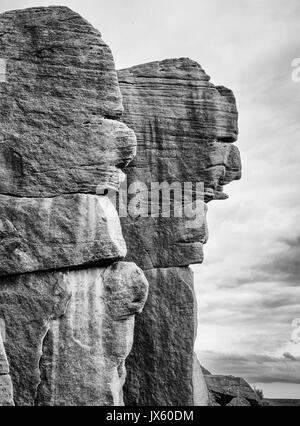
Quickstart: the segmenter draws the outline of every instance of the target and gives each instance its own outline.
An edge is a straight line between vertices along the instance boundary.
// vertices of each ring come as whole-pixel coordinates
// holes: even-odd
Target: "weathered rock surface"
[[[193,175],[194,181],[202,181],[206,184],[205,189],[208,197],[217,196],[223,186],[235,179],[240,178],[241,165],[238,150],[234,145],[227,143],[236,141],[238,133],[237,122],[238,115],[234,96],[230,90],[223,87],[217,87],[209,82],[209,78],[199,64],[187,58],[182,58],[154,62],[119,71],[118,76],[124,104],[125,113],[123,119],[124,123],[130,123],[136,134],[138,140],[139,154],[130,165],[129,172],[133,169],[135,179],[139,178],[143,181],[156,177],[159,182],[190,182]]]
[[[242,378],[231,376],[209,375],[205,375],[205,379],[210,395],[210,401],[212,406],[257,406],[262,405],[262,401],[261,401],[256,393],[246,381]]]
[[[75,194],[46,198],[20,198],[0,195],[0,236],[1,240],[0,253],[0,275],[4,275],[82,265],[90,263],[113,261],[126,255],[126,248],[121,229],[119,218],[115,209],[108,197],[89,194]]]
[[[9,366],[4,346],[3,341],[2,334],[3,330],[0,329],[0,402],[0,406],[14,406],[13,397],[13,391],[11,379],[9,373]]]
[[[13,395],[12,383],[9,374],[3,374],[5,375],[0,375],[0,406],[14,406]]]
[[[136,263],[144,269],[165,268],[175,266],[188,266],[189,264],[202,263],[203,259],[203,244],[207,241],[208,235],[206,220],[206,209],[203,205],[203,209],[199,213],[199,217],[192,227],[187,227],[187,218],[167,218],[161,217],[157,218],[149,216],[148,218],[139,217],[133,218],[129,217],[121,219],[123,233],[128,249],[128,259]]]
[[[131,349],[135,314],[141,311],[147,297],[147,282],[142,271],[132,263],[114,262],[126,255],[126,248],[116,210],[104,193],[110,189],[117,190],[124,177],[123,169],[136,153],[136,139],[132,130],[119,121],[123,108],[112,54],[98,31],[77,14],[65,7],[50,7],[8,12],[0,15],[0,200],[0,322],[6,329],[5,351],[0,341],[0,405],[93,405],[123,405],[122,387],[125,377],[124,361]]]
[[[142,208],[134,215],[129,215],[121,219],[124,236],[128,247],[128,259],[134,261],[144,269],[150,286],[150,296],[144,311],[137,321],[133,350],[127,362],[128,372],[125,388],[125,400],[132,405],[207,405],[208,396],[200,365],[192,353],[196,329],[196,314],[194,294],[191,289],[193,282],[192,276],[187,277],[186,266],[203,260],[203,245],[208,239],[206,220],[206,203],[214,199],[228,198],[222,187],[241,176],[241,163],[238,149],[231,143],[237,140],[238,130],[237,121],[238,115],[234,96],[230,90],[213,85],[199,64],[187,58],[180,58],[154,62],[119,71],[118,75],[125,112],[122,120],[135,131],[138,146],[137,155],[127,170],[129,193],[137,186],[140,191],[136,201]],[[186,200],[171,194],[171,214],[167,217],[162,217],[168,206],[168,196],[161,190],[161,199],[151,193],[153,183],[175,185],[188,196]],[[183,205],[190,208],[179,218],[175,214]],[[198,215],[190,216],[194,203],[198,203]],[[160,214],[152,217],[153,201]]]
[[[198,63],[186,58],[181,58],[146,64],[119,71],[118,75],[125,110],[123,121],[134,130],[137,137],[138,147],[137,156],[127,168],[128,185],[141,180],[147,187],[150,194],[152,182],[180,183],[184,189],[184,183],[203,183],[203,192],[197,195],[206,201],[227,197],[223,192],[223,185],[241,177],[241,165],[239,151],[231,142],[237,140],[237,111],[234,96],[230,90],[214,86]],[[174,214],[167,218],[122,218],[125,239],[129,248],[128,258],[137,262],[139,266],[147,268],[179,266],[185,266],[195,263],[201,263],[203,259],[202,246],[207,239],[206,223],[204,218],[201,226],[186,227],[187,217],[177,219]]]
[[[14,399],[17,405],[122,405],[122,387],[125,375],[124,361],[131,349],[134,323],[134,314],[140,312],[147,297],[147,282],[141,270],[132,263],[118,262],[106,267],[60,272],[49,272],[6,277],[1,279],[0,304],[0,318],[5,322],[7,338],[6,348],[11,370],[14,392]]]
[[[124,390],[125,404],[130,405],[145,405],[182,406],[206,405],[205,391],[206,387],[202,375],[197,374],[197,365],[194,358],[194,341],[196,336],[197,322],[197,310],[193,287],[193,272],[188,268],[171,268],[167,269],[149,269],[144,272],[150,285],[149,290],[149,295],[143,314],[136,319],[134,342],[134,350],[129,356],[126,363],[128,374]],[[194,394],[194,386],[202,388],[202,392],[199,396]]]
[[[9,12],[0,15],[0,59],[1,67],[0,100],[0,233],[2,244],[0,251],[0,319],[6,326],[5,351],[10,370],[1,357],[6,373],[0,376],[0,394],[7,404],[12,403],[11,376],[14,404],[19,405],[119,405],[123,404],[122,389],[125,378],[125,360],[131,349],[135,314],[141,311],[147,297],[147,281],[141,270],[132,263],[113,262],[125,255],[126,250],[116,212],[105,195],[106,190],[118,190],[124,176],[122,171],[135,156],[137,138],[139,150],[137,158],[128,169],[128,184],[140,181],[145,184],[136,205],[149,207],[149,190],[152,182],[202,183],[200,191],[188,186],[189,201],[184,203],[192,211],[195,204],[200,208],[197,216],[165,217],[168,202],[164,199],[155,217],[139,214],[123,218],[124,233],[129,249],[128,260],[138,262],[150,283],[150,298],[144,313],[138,320],[133,350],[128,361],[128,379],[126,383],[125,400],[129,405],[207,405],[208,393],[199,363],[193,352],[197,319],[192,273],[186,265],[203,262],[202,245],[207,241],[206,204],[209,200],[226,198],[222,186],[240,177],[240,159],[238,150],[232,143],[237,139],[237,110],[232,92],[224,87],[215,87],[198,64],[186,58],[151,63],[121,71],[119,78],[126,113],[121,121],[123,106],[112,54],[98,31],[78,15],[65,7],[48,7]],[[179,208],[177,201],[171,200],[171,205]],[[158,196],[153,207],[160,205]]]
[[[115,120],[122,114],[122,105],[113,58],[110,50],[101,38],[101,34],[77,14],[65,7],[51,7],[47,8],[35,8],[4,13],[0,17],[0,58],[6,62],[6,82],[0,83],[0,194],[29,197],[47,197],[65,193],[95,193],[98,185],[118,188],[119,183],[119,172],[133,157],[136,146],[134,133],[123,124]]]

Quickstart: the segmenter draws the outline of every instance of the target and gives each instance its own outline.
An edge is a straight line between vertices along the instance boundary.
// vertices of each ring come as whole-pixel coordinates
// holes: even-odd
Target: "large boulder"
[[[106,267],[68,271],[35,273],[10,276],[1,279],[0,298],[0,316],[6,328],[6,351],[10,365],[12,381],[14,386],[14,399],[17,405],[123,405],[122,388],[125,376],[124,362],[131,349],[135,314],[141,311],[147,296],[147,282],[141,270],[132,263],[118,262]]]
[[[5,63],[5,82],[0,84],[0,194],[29,197],[47,197],[65,193],[96,192],[97,185],[106,185],[118,188],[120,171],[133,157],[136,145],[134,133],[128,127],[116,120],[122,114],[122,104],[113,57],[109,48],[103,41],[100,33],[76,13],[65,7],[49,7],[28,9],[4,13],[0,17],[0,57]]]
[[[1,239],[0,254],[0,275],[12,274],[82,265],[96,262],[102,263],[111,261],[126,256],[126,249],[117,212],[108,197],[89,194],[72,194],[48,198],[35,198],[13,197],[0,195],[0,235]]]
[[[102,40],[101,34],[82,18],[68,8],[55,6],[8,12],[0,15],[0,193],[0,324],[4,324],[6,335],[4,345],[0,344],[0,405],[123,405],[122,388],[125,377],[124,361],[131,349],[135,314],[141,311],[147,296],[147,282],[143,273],[134,263],[116,261],[126,256],[126,247],[116,209],[105,194],[109,190],[117,191],[124,178],[123,169],[134,156],[136,149],[136,139],[132,130],[119,120],[123,110],[115,66],[110,49]]]

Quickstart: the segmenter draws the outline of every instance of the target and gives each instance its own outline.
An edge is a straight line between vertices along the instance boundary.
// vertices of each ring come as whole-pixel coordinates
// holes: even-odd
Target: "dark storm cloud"
[[[259,382],[270,383],[274,382],[291,383],[300,384],[300,357],[294,357],[290,354],[285,354],[281,357],[276,357],[264,355],[247,354],[243,355],[226,353],[228,354],[213,352],[203,352],[200,354],[203,365],[212,373],[216,374],[240,376],[245,378],[251,383]]]
[[[276,242],[281,243],[285,246],[280,254],[276,254],[270,259],[262,259],[251,269],[246,277],[241,277],[237,278],[236,282],[232,282],[232,285],[237,287],[244,284],[259,282],[272,282],[277,281],[282,283],[287,286],[300,286],[300,236],[291,239],[279,238]],[[290,302],[284,297],[281,302],[284,304]],[[293,304],[295,303],[294,299],[289,301]]]
[[[300,235],[294,239],[283,239],[283,241],[286,245],[286,251],[279,256],[275,259],[271,263],[267,265],[267,271],[274,276],[287,283],[288,284],[300,285]]]

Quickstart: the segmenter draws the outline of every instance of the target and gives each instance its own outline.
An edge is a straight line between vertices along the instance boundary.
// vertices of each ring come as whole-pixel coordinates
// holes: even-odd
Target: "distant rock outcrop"
[[[264,406],[296,406],[300,407],[300,399],[270,399],[266,398],[263,400]]]
[[[193,274],[187,265],[203,262],[203,245],[208,239],[206,220],[206,203],[214,199],[224,199],[223,186],[241,177],[241,165],[239,151],[231,142],[236,141],[238,133],[237,122],[238,115],[234,96],[230,90],[212,85],[208,77],[199,64],[187,58],[180,58],[145,64],[119,71],[118,75],[125,111],[122,121],[135,131],[138,146],[137,155],[127,170],[129,188],[136,185],[141,188],[138,199],[139,207],[136,214],[121,219],[124,235],[128,248],[127,259],[135,262],[144,270],[150,285],[149,297],[143,313],[137,320],[133,350],[127,360],[128,375],[125,386],[125,401],[131,405],[206,405],[209,399],[200,366],[193,351],[197,327],[197,309],[193,286]],[[160,194],[158,190],[153,196],[153,187],[156,183],[165,185]],[[188,209],[180,216],[176,215],[183,206]],[[197,216],[189,214],[197,204]],[[183,190],[188,199],[180,198]],[[179,201],[174,193],[179,191]]]

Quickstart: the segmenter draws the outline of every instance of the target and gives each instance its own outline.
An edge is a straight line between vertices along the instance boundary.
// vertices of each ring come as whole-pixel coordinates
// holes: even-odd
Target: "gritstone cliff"
[[[238,129],[237,123],[238,115],[233,92],[224,87],[214,86],[199,64],[187,58],[179,58],[150,63],[119,71],[118,75],[125,111],[122,119],[136,134],[138,147],[136,159],[127,167],[128,185],[138,181],[144,183],[144,193],[139,194],[139,201],[143,206],[134,216],[122,218],[122,226],[128,249],[128,259],[137,263],[144,271],[149,283],[149,297],[142,315],[137,319],[133,349],[127,361],[128,376],[125,387],[125,401],[131,405],[207,405],[208,397],[205,382],[197,359],[193,350],[197,327],[197,308],[193,286],[193,274],[188,265],[203,262],[203,246],[208,237],[206,219],[207,203],[214,199],[224,199],[228,197],[223,191],[223,186],[241,177],[241,162],[238,148],[232,142],[237,141]],[[153,208],[153,182],[166,183],[175,191],[170,196],[173,209],[170,215],[165,214],[169,199],[161,186],[160,214],[149,218],[145,213]],[[198,215],[191,216],[192,207],[198,202]],[[181,217],[176,217],[181,207],[185,207]],[[184,192],[184,198],[181,204],[180,191]],[[180,195],[173,195],[178,190]],[[199,184],[199,192],[195,187]]]
[[[0,86],[0,317],[5,333],[5,343],[0,345],[1,367],[6,375],[1,374],[0,403],[6,405],[13,399],[16,405],[119,405],[123,403],[122,388],[125,378],[124,360],[130,351],[133,337],[134,314],[141,311],[147,295],[147,282],[142,271],[134,264],[120,261],[127,253],[116,209],[106,196],[97,195],[99,188],[118,188],[125,167],[136,153],[136,139],[133,131],[119,121],[123,108],[112,54],[99,32],[77,14],[65,7],[50,7],[8,12],[0,15],[0,55],[3,71]]]
[[[99,32],[77,14],[67,8],[57,6],[8,12],[0,15],[0,319],[2,337],[0,343],[0,405],[122,405],[124,400],[127,405],[208,405],[208,392],[200,365],[194,353],[194,343],[197,330],[197,310],[192,272],[189,265],[203,262],[203,246],[208,237],[206,220],[207,202],[227,198],[222,187],[241,176],[240,153],[233,143],[237,138],[237,111],[234,95],[227,88],[213,85],[199,64],[187,58],[173,59],[141,65],[117,72],[110,49],[103,41]],[[120,213],[112,197],[124,184],[130,201],[125,215]],[[174,189],[168,195],[168,184]],[[157,184],[153,193],[150,187]]]

